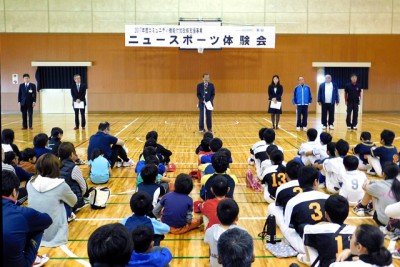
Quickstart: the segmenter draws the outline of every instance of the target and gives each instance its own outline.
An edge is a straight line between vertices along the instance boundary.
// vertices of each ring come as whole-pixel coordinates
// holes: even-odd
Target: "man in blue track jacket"
[[[294,96],[292,102],[297,108],[297,120],[296,127],[297,131],[304,130],[302,131],[307,131],[308,108],[309,104],[311,104],[312,102],[312,96],[311,92],[310,87],[304,84],[304,77],[300,76],[298,79],[299,84],[294,90]]]

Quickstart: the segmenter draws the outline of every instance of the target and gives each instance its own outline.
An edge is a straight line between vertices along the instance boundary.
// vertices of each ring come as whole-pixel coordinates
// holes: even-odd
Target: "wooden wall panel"
[[[373,62],[370,71],[370,88],[365,94],[364,105],[365,111],[400,111],[398,100],[400,96],[400,68],[398,52],[399,35],[277,35],[276,49],[226,49],[218,51],[205,51],[203,55],[193,51],[185,51],[172,48],[130,48],[124,47],[124,34],[0,34],[1,51],[1,93],[2,111],[18,111],[16,96],[18,86],[11,84],[11,73],[22,73],[29,72],[33,78],[36,68],[31,67],[31,61],[92,61],[94,66],[89,68],[88,78],[89,87],[90,111],[186,111],[195,110],[196,100],[195,92],[196,84],[201,81],[201,74],[206,71],[210,73],[212,82],[216,84],[216,109],[222,111],[266,111],[266,89],[273,74],[279,74],[284,88],[285,110],[294,111],[291,101],[293,88],[296,84],[298,75],[304,75],[307,83],[316,91],[316,70],[311,65],[313,61]],[[314,104],[310,110],[316,110]]]

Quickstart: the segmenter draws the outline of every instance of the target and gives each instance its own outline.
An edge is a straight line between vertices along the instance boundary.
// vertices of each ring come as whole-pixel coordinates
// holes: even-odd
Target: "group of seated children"
[[[255,164],[257,169],[264,161],[272,165],[264,169],[260,179],[264,185],[264,197],[269,204],[268,213],[275,216],[277,224],[288,243],[299,253],[298,258],[301,262],[314,266],[328,266],[336,260],[336,253],[340,253],[342,249],[350,249],[350,243],[357,238],[358,230],[366,226],[353,227],[343,224],[349,213],[349,206],[354,206],[354,212],[359,216],[363,216],[367,213],[371,215],[380,228],[370,229],[370,235],[383,236],[384,234],[395,240],[399,238],[399,230],[394,229],[392,219],[384,212],[387,207],[400,201],[400,181],[397,150],[392,144],[394,137],[394,132],[385,129],[381,134],[381,147],[375,148],[370,141],[370,134],[363,132],[361,138],[362,144],[356,146],[353,151],[359,155],[348,155],[349,145],[346,141],[341,139],[336,142],[332,142],[332,136],[328,133],[321,133],[320,142],[316,141],[318,133],[312,128],[307,130],[308,142],[301,144],[299,151],[299,157],[288,162],[286,166],[283,165],[283,153],[274,148],[269,154],[265,145],[260,141],[253,146],[252,152],[263,156],[254,157],[254,162],[261,158],[265,160]],[[382,175],[384,180],[369,181],[365,173],[358,169],[360,165],[362,170],[371,169],[378,175]],[[387,250],[381,251],[382,257],[373,257],[376,264],[391,262]],[[359,245],[376,252],[375,248],[368,247],[369,243]],[[351,255],[345,250],[340,257],[347,258]],[[331,195],[318,191],[325,187]],[[361,261],[368,262],[366,257],[360,257]],[[369,147],[370,151],[366,151],[365,147]],[[334,266],[342,266],[336,262]],[[371,250],[365,250],[367,255]],[[264,133],[268,130],[261,129]],[[369,162],[369,167],[365,160]]]

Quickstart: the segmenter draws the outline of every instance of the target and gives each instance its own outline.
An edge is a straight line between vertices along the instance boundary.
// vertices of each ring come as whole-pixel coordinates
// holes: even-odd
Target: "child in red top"
[[[219,175],[214,178],[213,183],[211,189],[212,193],[216,196],[214,198],[198,204],[199,208],[203,215],[203,221],[205,226],[205,230],[206,230],[215,224],[220,224],[220,221],[217,216],[217,207],[220,201],[226,199],[226,195],[230,190],[227,179],[223,175]]]

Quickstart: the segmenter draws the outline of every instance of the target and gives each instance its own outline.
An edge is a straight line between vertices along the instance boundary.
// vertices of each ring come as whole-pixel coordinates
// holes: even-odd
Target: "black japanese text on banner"
[[[140,47],[170,47],[191,48],[195,49],[200,48],[210,49],[227,48],[275,48],[275,27],[271,26],[265,27],[245,26],[241,27],[221,26],[190,26],[152,25],[125,25],[125,46]]]

